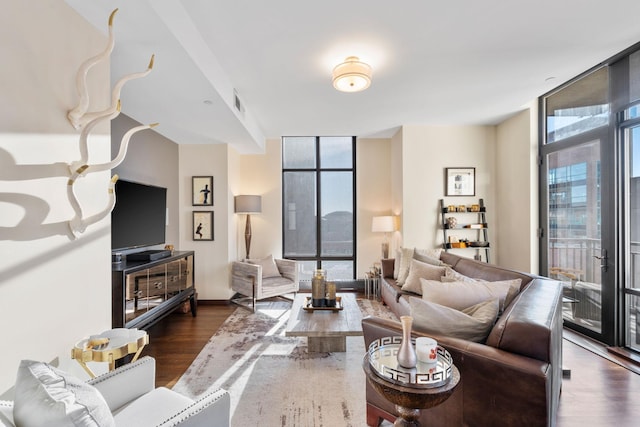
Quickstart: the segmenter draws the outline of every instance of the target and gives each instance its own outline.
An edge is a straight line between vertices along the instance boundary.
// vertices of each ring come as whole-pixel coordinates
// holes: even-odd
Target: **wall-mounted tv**
[[[165,243],[166,219],[166,188],[142,184],[124,180],[118,180],[115,187],[116,203],[111,215],[111,229],[112,251],[122,250],[161,244]]]

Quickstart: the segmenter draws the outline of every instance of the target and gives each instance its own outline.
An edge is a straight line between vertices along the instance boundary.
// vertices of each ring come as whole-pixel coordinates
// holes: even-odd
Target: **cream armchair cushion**
[[[232,299],[232,302],[239,303],[246,299],[251,300],[251,307],[255,308],[255,302],[264,299],[298,292],[299,286],[297,264],[296,260],[281,259],[275,258],[274,261],[280,275],[276,275],[269,273],[271,277],[265,277],[262,263],[253,263],[242,261],[233,261],[231,267],[231,288],[236,293]],[[238,299],[238,295],[246,297]]]

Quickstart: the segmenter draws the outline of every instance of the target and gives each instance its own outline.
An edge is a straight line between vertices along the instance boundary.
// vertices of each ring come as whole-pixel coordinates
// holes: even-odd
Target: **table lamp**
[[[246,214],[245,235],[246,259],[249,259],[251,239],[251,222],[250,220],[251,214],[261,213],[261,196],[257,195],[239,195],[234,198],[235,207],[234,212],[238,214]]]
[[[395,231],[395,218],[392,216],[377,216],[373,217],[372,224],[372,232],[385,232],[384,239],[382,245],[382,259],[387,259],[389,256],[389,243],[388,239],[389,233]]]

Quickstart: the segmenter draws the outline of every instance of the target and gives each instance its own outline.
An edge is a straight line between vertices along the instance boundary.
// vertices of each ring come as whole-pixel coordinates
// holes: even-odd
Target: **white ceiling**
[[[122,112],[142,123],[161,122],[156,131],[178,143],[229,143],[242,153],[262,152],[265,138],[278,138],[284,135],[355,135],[361,137],[389,137],[402,125],[427,125],[495,124],[522,109],[528,102],[617,53],[640,41],[640,0],[460,0],[453,2],[421,0],[333,0],[313,1],[291,0],[64,0],[106,35],[109,13],[118,7],[113,27],[117,42],[110,62],[113,82],[123,75],[144,70],[152,53],[156,54],[155,68],[148,77],[129,82],[122,91]],[[331,69],[347,56],[356,55],[373,67],[372,87],[361,93],[338,93],[331,85]],[[233,107],[235,88],[243,104],[244,115]]]

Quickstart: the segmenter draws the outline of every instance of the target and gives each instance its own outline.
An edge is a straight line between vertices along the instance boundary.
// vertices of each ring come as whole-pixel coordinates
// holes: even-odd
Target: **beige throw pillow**
[[[434,266],[430,264],[424,263],[414,259],[412,259],[410,263],[409,273],[408,273],[407,278],[402,286],[402,290],[411,292],[422,295],[422,287],[421,280],[425,279],[434,280],[438,280],[444,273],[445,267]]]
[[[499,303],[497,298],[479,303],[461,311],[435,303],[415,298],[409,298],[410,312],[413,319],[413,326],[415,330],[420,332],[463,339],[476,342],[484,342],[494,324],[498,314]]]
[[[411,261],[413,258],[414,248],[401,248],[400,251],[401,252],[397,280],[398,285],[403,285],[408,275]]]
[[[249,259],[248,261],[249,263],[262,266],[262,278],[277,277],[281,277],[281,275],[274,260],[273,255],[269,255],[265,257],[260,259]]]
[[[492,282],[442,282],[434,280],[430,280],[420,279],[422,288],[422,299],[456,309],[461,310],[487,300],[497,298],[499,302],[499,312],[502,312],[505,308],[517,294],[516,289],[519,290],[521,279]]]
[[[450,267],[446,267],[445,274],[441,279],[442,282],[481,282],[486,280],[473,278],[464,275],[456,271]]]

